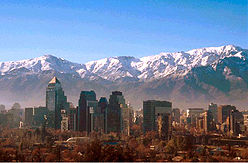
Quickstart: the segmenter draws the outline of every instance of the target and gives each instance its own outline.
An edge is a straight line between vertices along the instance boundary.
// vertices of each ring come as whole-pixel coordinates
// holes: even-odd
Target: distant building
[[[25,126],[32,126],[33,122],[33,116],[34,112],[33,114],[33,108],[25,108]]]
[[[196,120],[199,116],[200,118],[200,116],[204,111],[204,109],[202,108],[191,108],[187,109],[187,116],[190,120],[190,123],[192,127],[196,127]]]
[[[49,83],[47,88],[46,89],[46,107],[49,111],[54,112],[54,117],[52,117],[54,122],[54,128],[56,129],[60,129],[61,127],[61,110],[67,110],[69,109],[69,105],[67,102],[67,98],[65,95],[60,82],[55,76]]]
[[[124,97],[120,91],[115,91],[110,95],[109,104],[107,110],[107,131],[108,133],[111,132],[121,133],[123,128],[122,110],[122,108],[127,108]]]
[[[157,120],[158,129],[157,130],[160,138],[168,140],[166,139],[169,139],[171,131],[171,114],[169,113],[158,113]]]
[[[94,130],[94,114],[96,111],[98,106],[98,102],[96,99],[96,95],[94,91],[93,90],[91,91],[82,91],[80,95],[78,111],[78,130],[81,131],[87,131],[87,133],[89,133]]]
[[[0,113],[2,113],[6,112],[5,107],[5,105],[0,104]]]
[[[121,105],[121,110],[122,126],[122,133],[129,136],[130,134],[130,128],[132,123],[133,115],[133,111],[131,107],[130,108],[130,104],[126,104],[128,105]]]
[[[72,103],[70,103],[69,108],[69,117],[68,115],[69,121],[69,130],[77,131],[75,130],[77,130],[78,118],[78,108],[75,108]]]
[[[45,122],[45,116],[46,118],[49,114],[49,113],[48,109],[45,107],[41,107],[41,106],[39,107],[29,108],[25,108],[25,126],[28,127],[38,127],[42,126]]]
[[[212,115],[213,119],[214,122],[218,122],[218,108],[217,104],[211,103],[210,102],[208,109]]]
[[[244,123],[245,130],[248,131],[248,111],[244,111],[243,113]]]
[[[168,136],[169,136],[171,131],[171,117],[172,107],[172,103],[167,101],[161,101],[149,100],[143,102],[143,117],[144,117],[143,121],[143,125],[144,133],[145,133],[149,131],[159,131],[157,132],[161,135],[159,136],[165,136],[165,139],[168,139],[167,135]]]
[[[227,117],[229,117],[232,110],[236,110],[236,107],[235,106],[227,105],[220,105],[218,108],[218,122],[221,124],[225,122],[226,122]]]
[[[33,125],[37,127],[38,127],[42,126],[45,122],[45,117],[49,115],[49,110],[45,107],[39,106],[41,107],[34,107],[33,110]]]
[[[177,123],[180,124],[180,109],[178,108],[173,108],[172,113],[172,121]]]
[[[210,131],[214,129],[213,121],[211,117],[212,116],[210,111],[208,110],[209,111],[205,111],[202,113],[197,117],[196,118],[196,129],[197,127],[198,131],[202,132],[206,132],[205,133]]]
[[[69,120],[67,115],[66,110],[61,110],[61,114],[62,118],[61,123],[61,131],[67,131],[69,128]]]
[[[242,128],[244,124],[244,117],[241,111],[240,113],[238,110],[232,110],[230,114],[229,123],[229,130],[231,135],[234,136],[239,136],[237,135],[242,133]]]
[[[191,108],[187,109],[187,117],[192,117],[193,116],[197,117],[198,116],[204,112],[204,109],[202,108]]]
[[[98,107],[95,121],[96,125],[95,125],[97,129],[95,130],[100,131],[103,133],[107,133],[107,113],[108,101],[105,97],[101,97],[98,103]]]

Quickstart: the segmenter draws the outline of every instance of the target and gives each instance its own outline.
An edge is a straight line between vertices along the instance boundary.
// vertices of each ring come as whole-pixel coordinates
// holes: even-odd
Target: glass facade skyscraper
[[[46,107],[50,112],[54,113],[54,116],[52,117],[54,122],[54,128],[56,129],[60,129],[61,125],[61,110],[65,110],[68,111],[69,105],[67,102],[67,98],[65,95],[60,82],[55,76],[49,83],[47,88],[46,89]]]

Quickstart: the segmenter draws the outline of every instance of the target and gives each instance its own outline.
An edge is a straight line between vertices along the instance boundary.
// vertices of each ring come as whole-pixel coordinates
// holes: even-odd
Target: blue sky
[[[72,61],[80,63],[112,56],[121,56],[125,55],[139,57],[157,54],[163,51],[169,52],[182,51],[186,51],[195,48],[232,44],[240,46],[244,48],[248,48],[248,7],[247,0],[182,0],[113,0],[48,0],[20,0],[0,0],[0,61],[12,61],[37,57],[47,54],[51,54]]]

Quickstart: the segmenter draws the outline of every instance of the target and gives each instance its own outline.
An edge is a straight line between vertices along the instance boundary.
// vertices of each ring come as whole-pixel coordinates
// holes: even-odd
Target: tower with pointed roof
[[[55,123],[51,126],[49,127],[53,127],[56,129],[60,129],[61,121],[61,110],[68,110],[69,105],[68,105],[67,101],[67,97],[65,95],[60,82],[55,76],[49,83],[47,88],[46,89],[46,105],[47,109],[51,112],[53,116],[52,115],[53,120],[51,121]]]

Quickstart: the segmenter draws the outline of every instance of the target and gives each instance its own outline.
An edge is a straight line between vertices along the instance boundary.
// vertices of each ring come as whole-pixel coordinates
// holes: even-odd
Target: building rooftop
[[[60,82],[56,77],[52,77],[54,78],[49,82],[49,84],[53,84],[60,83]]]

